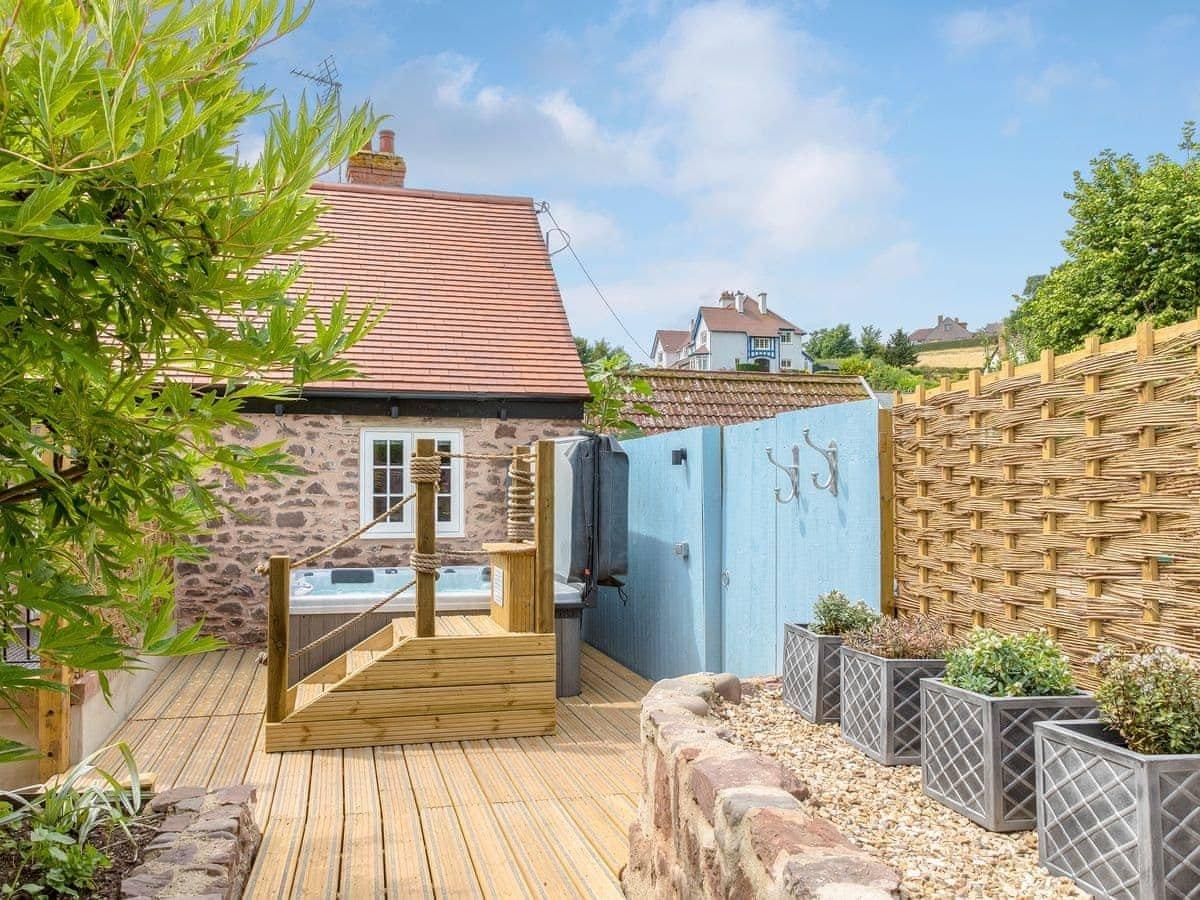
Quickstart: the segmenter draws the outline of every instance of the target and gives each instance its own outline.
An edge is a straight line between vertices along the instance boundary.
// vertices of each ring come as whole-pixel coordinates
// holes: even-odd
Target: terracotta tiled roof
[[[760,312],[758,303],[748,298],[743,305],[744,312],[739,313],[736,308],[701,306],[699,312],[706,322],[710,331],[743,332],[750,336],[768,337],[776,335],[781,328],[794,330],[801,334],[805,333],[796,326],[768,309],[765,314]]]
[[[331,237],[325,244],[298,254],[305,269],[296,287],[311,289],[311,302],[318,312],[346,290],[356,308],[370,302],[388,311],[368,337],[347,354],[362,376],[356,379],[311,387],[417,395],[454,395],[568,399],[588,398],[587,386],[531,199],[341,184],[316,184],[312,189],[328,206],[319,223]]]
[[[665,330],[659,329],[655,335],[655,341],[667,352],[674,353],[680,351],[688,343],[690,336],[690,332],[686,330]]]
[[[870,396],[859,377],[801,373],[703,372],[656,368],[642,371],[653,389],[649,401],[658,412],[657,416],[636,414],[630,417],[645,433],[650,434],[702,425],[727,425],[767,418],[786,411],[864,399]]]

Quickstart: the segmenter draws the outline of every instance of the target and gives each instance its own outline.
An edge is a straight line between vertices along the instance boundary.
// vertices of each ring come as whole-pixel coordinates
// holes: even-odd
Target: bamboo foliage
[[[1068,652],[1084,685],[1095,681],[1088,661],[1101,644],[1170,645],[1200,656],[1200,319],[1156,330],[1146,323],[1132,337],[1102,345],[1094,338],[1079,351],[1056,356],[1049,350],[1036,362],[987,375],[975,371],[964,381],[897,397],[895,412],[895,549],[899,612],[940,614],[954,631],[984,626],[1012,632],[1046,627]]]

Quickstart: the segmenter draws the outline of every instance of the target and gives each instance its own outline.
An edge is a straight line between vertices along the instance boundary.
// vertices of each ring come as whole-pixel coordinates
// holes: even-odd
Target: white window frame
[[[792,369],[792,360],[788,358],[780,358],[780,369]]]
[[[751,349],[756,351],[765,350],[769,350],[773,348],[772,338],[768,337],[761,337],[755,336],[751,338]]]
[[[792,335],[792,331],[782,330],[779,335],[780,343],[791,343]]]
[[[375,517],[374,506],[373,476],[374,442],[378,440],[403,440],[405,451],[405,474],[404,495],[415,489],[411,479],[411,460],[418,439],[428,438],[437,441],[449,441],[451,453],[459,454],[463,453],[463,431],[455,429],[425,429],[417,430],[395,427],[362,428],[360,435],[359,479],[360,483],[360,526],[366,525]],[[465,537],[463,517],[465,487],[463,462],[462,458],[453,458],[449,460],[451,483],[451,511],[449,522],[437,522],[436,535],[443,537]],[[405,520],[401,522],[384,522],[374,525],[361,536],[365,539],[383,539],[410,538],[414,537],[415,499],[405,507]]]

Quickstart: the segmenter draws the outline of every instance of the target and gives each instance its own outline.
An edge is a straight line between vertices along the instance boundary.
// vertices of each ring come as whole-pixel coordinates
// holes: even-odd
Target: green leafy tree
[[[1159,153],[1142,165],[1131,156],[1106,151],[1092,161],[1088,176],[1075,172],[1073,190],[1065,195],[1071,202],[1072,224],[1063,243],[1068,259],[1037,283],[1029,283],[1008,323],[1010,339],[1030,358],[1046,347],[1062,352],[1078,347],[1087,335],[1095,332],[1107,341],[1132,334],[1138,321],[1148,318],[1161,326],[1193,318],[1200,303],[1200,147],[1194,122],[1183,128],[1182,161]]]
[[[901,367],[914,365],[917,361],[918,355],[916,348],[906,332],[899,327],[889,338],[882,354],[884,362],[892,366]]]
[[[624,353],[623,349],[610,343],[605,339],[599,339],[593,342],[583,337],[575,336],[574,342],[581,361],[585,365],[609,357],[619,352]]]
[[[849,324],[842,323],[830,328],[824,329],[818,329],[810,335],[806,348],[809,355],[815,359],[838,359],[852,355],[857,352],[858,348]]]
[[[865,358],[881,357],[884,347],[881,339],[882,335],[879,327],[871,325],[864,325],[860,330],[858,342],[859,351]]]
[[[214,646],[193,627],[174,634],[173,561],[199,558],[192,537],[222,512],[213,487],[296,471],[279,444],[244,446],[236,440],[246,400],[288,401],[304,382],[345,378],[353,369],[339,358],[374,322],[370,310],[351,313],[343,297],[323,319],[309,311],[305,296],[290,297],[299,269],[264,264],[265,258],[318,244],[319,200],[306,192],[312,181],[360,147],[375,125],[365,108],[352,111],[341,126],[333,105],[282,105],[264,89],[245,86],[254,51],[299,27],[308,13],[280,0],[24,0],[0,0],[0,437],[0,614],[5,641],[18,640],[25,607],[38,613],[35,638],[42,661],[101,673],[131,667],[142,654],[182,654]],[[11,704],[21,688],[60,689],[40,672],[0,662],[0,699]],[[252,121],[265,129],[261,157],[239,159],[235,144]]]
[[[600,434],[618,434],[638,431],[638,426],[628,417],[635,413],[652,416],[659,414],[648,399],[652,393],[651,385],[640,373],[640,367],[635,365],[622,350],[613,354],[586,364],[585,370],[592,398],[585,406],[584,422],[586,427]]]

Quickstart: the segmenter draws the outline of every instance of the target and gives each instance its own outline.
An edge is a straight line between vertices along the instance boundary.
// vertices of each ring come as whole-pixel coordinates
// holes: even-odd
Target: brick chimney
[[[382,129],[378,136],[379,151],[373,150],[369,140],[359,152],[350,155],[347,165],[347,179],[351,184],[368,185],[379,185],[403,188],[406,174],[406,166],[404,158],[394,153],[394,130]]]

